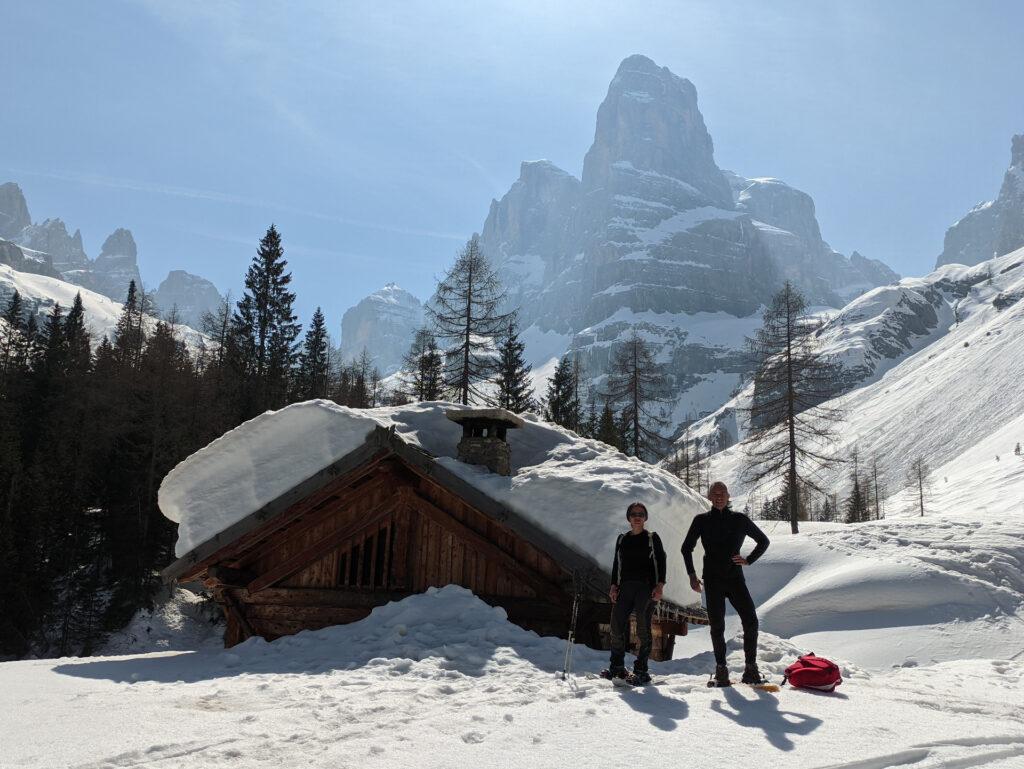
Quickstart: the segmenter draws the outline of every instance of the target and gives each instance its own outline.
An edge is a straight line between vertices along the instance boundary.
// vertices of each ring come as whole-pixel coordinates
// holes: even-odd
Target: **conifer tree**
[[[265,410],[282,407],[286,402],[291,371],[297,355],[296,341],[301,329],[292,310],[295,294],[287,290],[292,276],[284,271],[287,266],[280,236],[275,226],[271,225],[262,239],[245,277],[245,290],[232,316],[227,358],[242,385],[239,408],[241,419],[249,418]]]
[[[622,451],[620,430],[616,422],[615,415],[606,401],[599,416],[595,437],[597,439]]]
[[[835,427],[843,416],[837,409],[821,404],[838,393],[841,382],[841,370],[833,360],[817,351],[814,333],[817,323],[806,314],[806,303],[801,293],[787,281],[763,314],[763,325],[754,338],[748,340],[748,347],[755,362],[754,393],[749,413],[750,436],[747,442],[748,465],[745,481],[755,486],[765,479],[786,475],[786,488],[790,496],[788,505],[792,532],[798,533],[798,495],[801,479],[805,482],[819,469],[835,461],[830,452],[835,436]],[[806,414],[813,407],[813,415]]]
[[[431,401],[441,399],[443,392],[443,359],[433,334],[428,328],[424,327],[417,330],[412,345],[403,359],[403,372],[409,388],[409,396],[415,401]]]
[[[307,330],[299,358],[296,376],[296,396],[299,401],[326,397],[328,392],[329,368],[329,342],[324,315],[320,307],[317,307],[312,317],[310,326]]]
[[[494,339],[506,329],[509,316],[498,311],[506,296],[497,275],[480,249],[479,236],[474,234],[459,254],[455,263],[439,284],[434,297],[427,307],[438,337],[445,341],[445,384],[462,404],[487,399],[478,384],[491,379],[495,366],[490,353]]]
[[[627,453],[646,460],[652,460],[663,454],[666,441],[661,433],[667,426],[667,420],[655,413],[654,407],[665,402],[665,374],[661,366],[657,364],[646,342],[635,331],[615,352],[608,378],[606,397],[615,404],[621,404],[625,429],[628,435]]]
[[[535,405],[532,394],[531,368],[524,360],[525,345],[519,338],[515,314],[508,318],[507,330],[500,341],[496,382],[497,390],[496,399],[497,405],[515,413],[534,410]]]

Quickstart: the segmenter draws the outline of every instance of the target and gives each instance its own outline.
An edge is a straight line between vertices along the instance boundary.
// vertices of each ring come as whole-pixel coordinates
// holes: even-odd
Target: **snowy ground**
[[[676,660],[652,666],[661,686],[629,691],[581,675],[560,681],[565,643],[521,630],[463,589],[451,586],[380,608],[362,622],[265,642],[258,638],[227,651],[202,642],[196,651],[0,663],[0,765],[7,767],[408,767],[564,767],[568,762],[597,768],[670,761],[694,767],[783,763],[788,767],[863,769],[904,766],[924,769],[983,766],[998,769],[1024,768],[1024,636],[1020,603],[1024,584],[1024,536],[1018,523],[971,515],[955,519],[894,519],[856,526],[816,525],[797,537],[772,530],[772,547],[747,576],[761,605],[760,664],[774,679],[800,653],[812,650],[842,663],[845,682],[833,695],[786,689],[775,696],[746,689],[709,690],[703,685],[712,663],[707,631],[699,628],[678,644]],[[151,648],[168,648],[167,631],[197,633],[173,611],[164,611]],[[599,670],[606,654],[576,647],[576,671]],[[741,666],[741,640],[732,637],[729,662],[735,671]]]

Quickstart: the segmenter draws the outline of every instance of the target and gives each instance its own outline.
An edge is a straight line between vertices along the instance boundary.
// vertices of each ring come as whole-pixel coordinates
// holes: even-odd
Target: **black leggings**
[[[704,584],[711,635],[716,664],[726,664],[726,644],[724,636],[725,600],[727,598],[741,619],[744,636],[744,651],[746,664],[754,664],[756,660],[757,642],[759,625],[754,604],[748,590],[744,579],[706,579]]]
[[[654,586],[645,582],[633,581],[625,581],[619,587],[618,598],[612,609],[611,618],[611,643],[610,668],[619,668],[623,666],[626,646],[629,638],[630,624],[630,614],[635,613],[638,639],[639,643],[634,668],[635,672],[648,671],[648,659],[652,649],[652,620],[656,604],[651,597]]]

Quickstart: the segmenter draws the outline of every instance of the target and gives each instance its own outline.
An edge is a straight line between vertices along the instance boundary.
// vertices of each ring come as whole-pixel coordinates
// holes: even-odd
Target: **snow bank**
[[[265,413],[232,430],[182,462],[165,477],[159,492],[159,506],[168,518],[180,524],[176,555],[183,555],[361,445],[376,426],[393,426],[403,439],[428,451],[444,466],[492,498],[499,501],[575,549],[592,557],[599,566],[610,570],[616,536],[627,528],[624,509],[633,501],[642,501],[651,513],[649,528],[658,532],[669,555],[667,598],[683,605],[695,602],[688,586],[679,550],[692,517],[706,508],[704,500],[667,472],[625,455],[600,442],[587,439],[526,413],[524,428],[508,431],[513,475],[507,478],[455,460],[461,428],[446,418],[445,411],[466,407],[440,402],[355,411],[323,400],[291,405],[279,411]]]

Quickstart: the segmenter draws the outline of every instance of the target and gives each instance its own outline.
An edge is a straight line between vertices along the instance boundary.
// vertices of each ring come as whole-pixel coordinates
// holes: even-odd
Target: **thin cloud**
[[[465,235],[414,228],[401,227],[349,218],[323,212],[313,211],[212,190],[178,186],[131,179],[88,174],[58,173],[9,168],[10,173],[53,179],[75,183],[175,197],[216,202],[282,212],[321,220],[397,234],[425,237],[461,242],[465,240]]]

